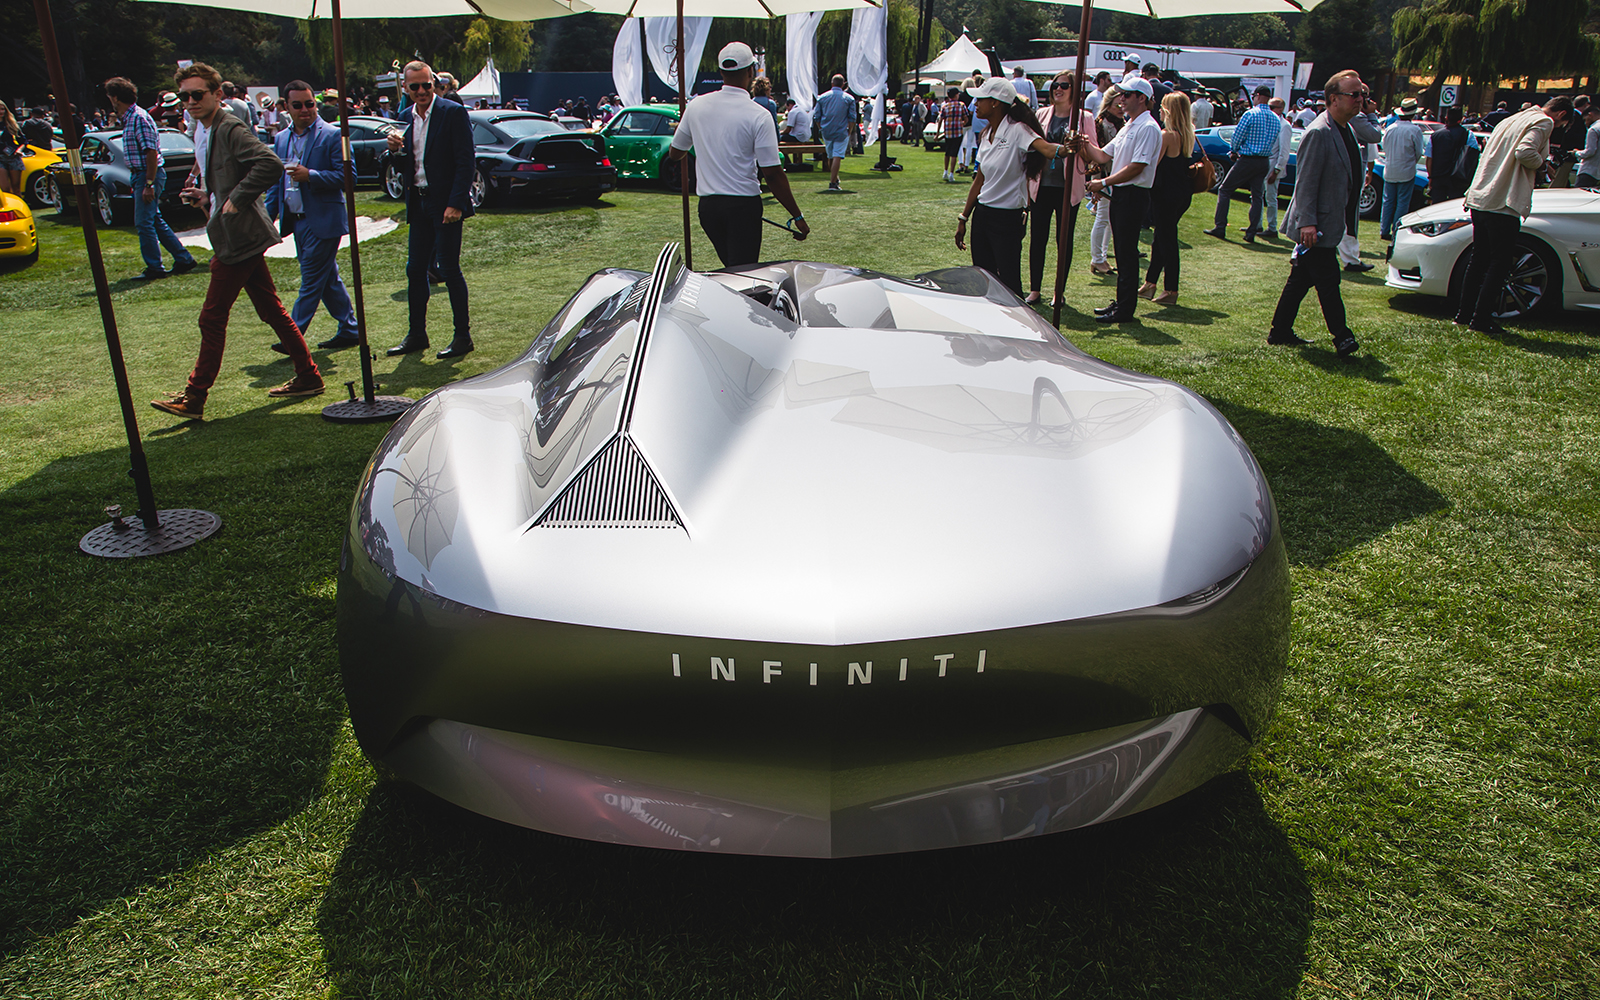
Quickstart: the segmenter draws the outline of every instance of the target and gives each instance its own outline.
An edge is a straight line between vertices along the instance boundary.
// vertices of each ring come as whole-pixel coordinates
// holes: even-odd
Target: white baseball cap
[[[987,98],[996,100],[1006,105],[1010,105],[1016,101],[1018,96],[1016,89],[1012,84],[1003,78],[995,77],[984,82],[981,86],[967,89],[967,93],[975,99]]]
[[[1153,89],[1148,81],[1142,78],[1136,78],[1117,83],[1117,88],[1125,92],[1135,91],[1141,93],[1148,100],[1153,99]]]
[[[737,71],[755,64],[755,56],[750,46],[742,42],[735,41],[728,44],[721,49],[718,55],[718,64],[721,70],[727,72]]]
[[[1128,53],[1125,57],[1124,62],[1138,64],[1142,58],[1139,53]]]

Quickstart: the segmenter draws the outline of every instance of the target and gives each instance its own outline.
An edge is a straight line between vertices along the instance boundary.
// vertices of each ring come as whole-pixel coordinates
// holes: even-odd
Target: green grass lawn
[[[1591,317],[1551,316],[1495,339],[1453,328],[1441,302],[1385,289],[1376,270],[1343,286],[1362,354],[1335,359],[1312,295],[1298,327],[1311,349],[1268,348],[1264,331],[1287,268],[1288,244],[1225,245],[1202,236],[1211,201],[1200,198],[1186,218],[1180,307],[1140,306],[1141,324],[1106,328],[1091,321],[1110,284],[1087,273],[1088,217],[1081,219],[1063,332],[1099,358],[1185,383],[1208,396],[1247,438],[1274,487],[1293,568],[1295,610],[1288,685],[1273,724],[1244,766],[1175,803],[1108,826],[1001,847],[829,862],[679,855],[566,840],[489,822],[377,775],[357,749],[345,715],[334,640],[334,573],[353,484],[386,427],[325,424],[318,400],[270,401],[264,391],[292,374],[245,301],[235,308],[227,357],[201,424],[153,412],[144,401],[182,386],[195,352],[204,272],[145,285],[131,230],[101,231],[132,384],[160,505],[211,509],[226,521],[220,535],[181,554],[133,562],[89,560],[74,549],[108,502],[135,506],[99,317],[76,223],[42,216],[40,262],[0,273],[0,579],[8,596],[0,654],[0,997],[1136,997],[1437,997],[1600,998],[1600,583],[1600,340]],[[416,395],[514,358],[583,279],[601,266],[650,267],[662,243],[682,237],[676,196],[630,188],[591,205],[496,209],[467,222],[464,252],[478,352],[457,363],[380,355],[405,332],[405,229],[363,245],[367,311],[383,391]],[[824,196],[825,174],[796,175],[796,191],[815,235],[802,246],[769,228],[764,252],[908,273],[968,262],[952,242],[965,187],[939,183],[939,156],[895,146],[907,170],[883,177],[848,159],[842,195]],[[354,352],[317,353],[330,386],[360,376]],[[295,263],[271,264],[286,299],[299,284]],[[448,341],[448,304],[434,301],[435,346]],[[364,191],[361,212],[391,215],[398,206]],[[1362,227],[1368,257],[1382,263],[1374,225]],[[696,228],[699,267],[715,260]]]

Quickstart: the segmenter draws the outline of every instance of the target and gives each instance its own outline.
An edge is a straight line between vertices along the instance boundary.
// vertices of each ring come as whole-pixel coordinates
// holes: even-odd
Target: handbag
[[[1192,182],[1192,192],[1196,194],[1204,193],[1210,190],[1216,182],[1215,167],[1209,157],[1203,155],[1195,162],[1191,163],[1189,168]]]

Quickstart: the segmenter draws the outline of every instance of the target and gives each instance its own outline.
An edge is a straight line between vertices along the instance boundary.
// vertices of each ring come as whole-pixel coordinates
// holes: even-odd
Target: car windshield
[[[160,148],[163,155],[174,154],[194,154],[194,142],[184,133],[162,129],[158,131]],[[106,137],[107,144],[117,152],[121,154],[123,147],[123,140],[121,134]]]
[[[493,123],[497,128],[515,138],[520,138],[566,131],[560,125],[547,120],[529,117],[530,118],[515,118],[497,119]]]

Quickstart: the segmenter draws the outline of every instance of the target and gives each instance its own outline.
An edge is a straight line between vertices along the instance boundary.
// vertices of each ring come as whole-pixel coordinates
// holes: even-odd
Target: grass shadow
[[[0,737],[0,802],[0,956],[7,956],[223,848],[300,812],[322,787],[344,711],[334,643],[331,567],[336,564],[344,523],[327,512],[345,507],[367,450],[333,445],[334,428],[310,413],[267,415],[267,408],[230,418],[177,424],[176,433],[146,438],[158,504],[212,510],[225,521],[221,534],[182,552],[146,559],[93,559],[75,551],[78,537],[104,520],[99,509],[110,500],[131,501],[125,448],[58,459],[0,494],[0,514],[11,527],[0,542],[0,555],[16,578],[35,582],[8,594],[8,629],[1,641],[0,707],[8,723]],[[387,428],[353,431],[375,438]]]
[[[1092,339],[1124,338],[1145,346],[1170,346],[1183,343],[1179,338],[1163,330],[1145,324],[1142,318],[1136,316],[1133,320],[1121,323],[1094,323]]]
[[[1365,352],[1343,357],[1332,351],[1313,348],[1301,348],[1301,356],[1309,364],[1326,373],[1349,378],[1360,378],[1377,384],[1392,385],[1404,384],[1403,380],[1391,374],[1392,368],[1387,363]]]
[[[739,997],[1053,996],[1076,993],[1293,997],[1303,974],[1314,903],[1299,859],[1246,776],[1235,771],[1172,804],[1101,827],[989,847],[830,861],[684,854],[551,837],[470,814],[400,781],[377,784],[338,863],[317,917],[328,971],[340,994],[473,997],[642,995]]]
[[[1501,334],[1485,334],[1472,331],[1461,331],[1475,337],[1484,336],[1510,347],[1532,353],[1561,358],[1588,358],[1600,354],[1600,350],[1588,344],[1526,336],[1508,325]],[[1408,315],[1435,317],[1447,322],[1454,314],[1454,304],[1446,298],[1415,293],[1397,292],[1388,299],[1388,308]],[[1600,336],[1600,330],[1588,315],[1580,312],[1543,314],[1535,317],[1542,328],[1555,332],[1580,335],[1590,339]]]
[[[1158,312],[1150,313],[1151,318],[1166,322],[1209,326],[1219,321],[1231,318],[1231,314],[1212,309],[1194,307],[1179,303],[1168,306],[1157,306]]]
[[[1448,499],[1403,467],[1370,437],[1355,431],[1256,409],[1213,397],[1210,401],[1243,436],[1271,485],[1291,563],[1319,566],[1390,531],[1394,526],[1450,507]]]

